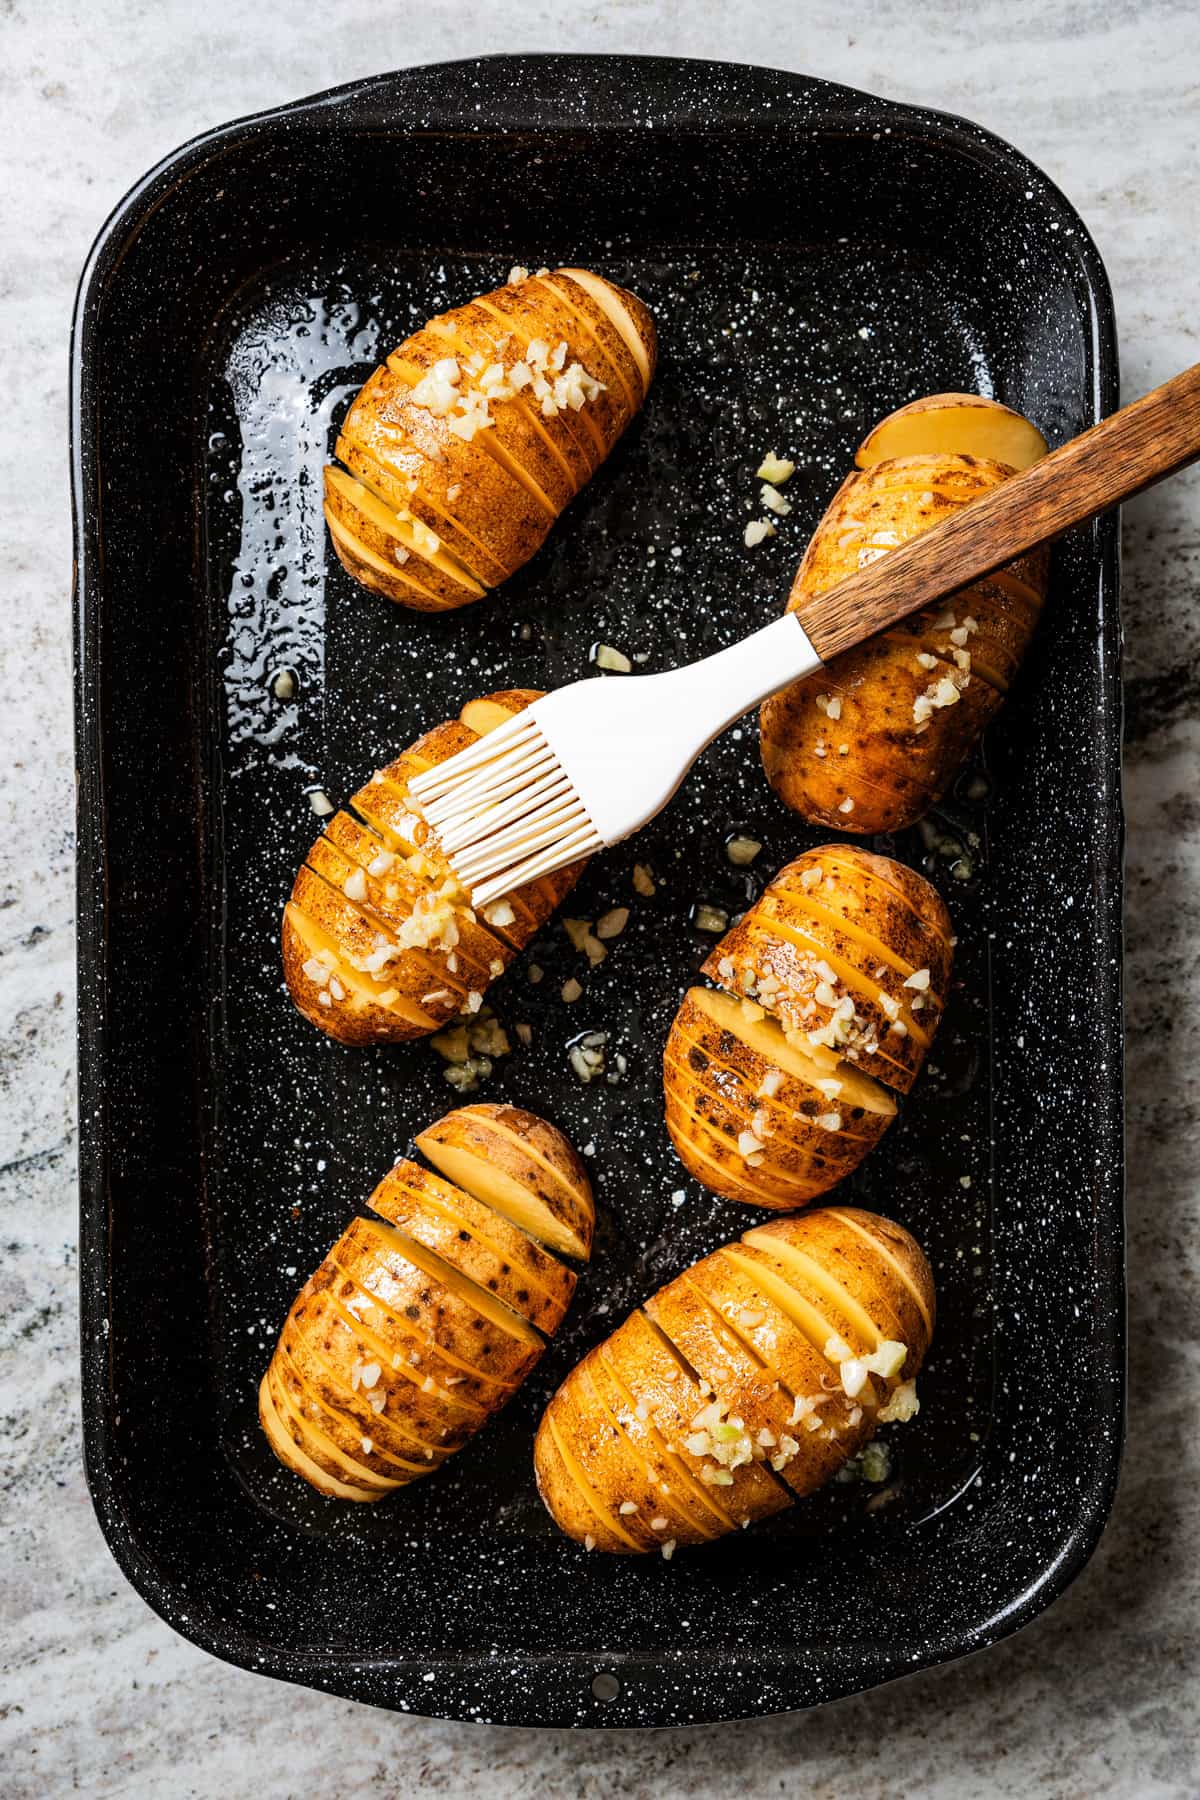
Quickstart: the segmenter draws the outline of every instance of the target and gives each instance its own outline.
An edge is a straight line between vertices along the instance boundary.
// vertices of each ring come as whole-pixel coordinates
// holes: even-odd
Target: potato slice
[[[444,1460],[435,1446],[419,1444],[398,1428],[396,1421],[365,1404],[378,1389],[344,1392],[328,1364],[313,1353],[311,1340],[292,1341],[291,1348],[281,1339],[271,1363],[272,1377],[281,1381],[301,1415],[312,1420],[328,1441],[363,1467],[393,1482],[406,1483],[428,1474]]]
[[[1024,470],[1047,454],[1048,446],[1042,434],[1027,418],[990,398],[966,393],[943,393],[919,399],[896,410],[872,429],[857,451],[855,461],[858,468],[869,468],[884,460],[919,454],[967,454],[1002,464],[1017,472]]]
[[[323,472],[326,514],[374,553],[402,580],[418,586],[434,606],[456,608],[484,597],[487,590],[440,546],[434,549],[430,532],[385,504],[366,485],[335,465],[327,465]]]
[[[265,1373],[258,1389],[259,1419],[265,1435],[278,1460],[326,1497],[371,1503],[380,1497],[378,1490],[357,1483],[351,1484],[335,1478],[322,1468],[297,1444],[280,1419],[271,1396],[268,1378]]]
[[[494,588],[506,578],[506,570],[491,552],[463,532],[417,483],[417,474],[425,468],[425,457],[412,446],[406,451],[397,450],[390,465],[384,458],[386,453],[377,443],[372,449],[342,433],[337,440],[334,453],[352,475],[395,513],[407,513],[438,541],[438,545],[484,589]]]
[[[554,520],[574,495],[575,485],[535,424],[534,417],[521,397],[490,407],[492,424],[477,432],[473,441],[499,460],[508,473],[524,485],[537,503]],[[477,378],[486,365],[504,367],[504,360],[484,350],[474,350],[456,329],[452,315],[441,321],[441,331],[432,326],[414,336],[388,358],[388,367],[414,387],[443,359],[453,356],[466,380]]]
[[[910,1300],[916,1310],[916,1317],[908,1316],[904,1342],[928,1345],[933,1335],[936,1311],[935,1289],[928,1263],[908,1233],[879,1216],[861,1209],[829,1208],[828,1215],[871,1249],[876,1284],[888,1295],[895,1310],[904,1317]]]
[[[497,1212],[412,1162],[404,1159],[387,1174],[369,1199],[369,1206],[389,1223],[439,1255],[538,1328],[552,1336],[565,1313],[576,1284],[575,1275]]]
[[[402,1469],[397,1462],[384,1474],[382,1460],[375,1455],[373,1441],[351,1428],[338,1427],[335,1418],[311,1398],[292,1369],[290,1382],[284,1375],[285,1358],[276,1355],[266,1373],[278,1419],[313,1461],[336,1479],[376,1490],[380,1497],[418,1478],[423,1471]]]
[[[640,410],[643,396],[640,372],[624,340],[604,311],[581,286],[559,272],[537,277],[531,283],[535,291],[545,289],[553,294],[556,307],[565,306],[577,334],[577,341],[596,361],[595,371],[623,401],[629,420]]]
[[[562,268],[556,274],[567,278],[583,289],[608,317],[624,341],[639,372],[644,393],[649,387],[657,358],[657,338],[651,315],[642,302],[632,293],[588,271],[576,268]]]
[[[707,1385],[704,1407],[714,1406],[734,1438],[732,1454],[764,1462],[791,1433],[792,1398],[762,1362],[728,1326],[721,1315],[685,1275],[675,1279],[644,1304],[644,1310],[696,1372],[703,1390]],[[703,1409],[694,1417],[692,1439],[706,1428]],[[788,1464],[778,1473],[791,1489],[797,1474]],[[706,1457],[714,1477],[722,1465],[719,1458],[708,1451]]]
[[[685,997],[671,1029],[664,1052],[664,1086],[668,1129],[684,1164],[704,1185],[713,1186],[714,1162],[704,1133],[696,1143],[694,1121],[702,1120],[723,1143],[716,1192],[754,1204],[794,1206],[825,1192],[852,1171],[871,1149],[895,1116],[895,1103],[883,1088],[848,1063],[827,1067],[788,1042],[780,1025],[769,1017],[754,1019],[735,997],[708,989],[691,989]]]
[[[608,1522],[616,1523],[644,1551],[659,1548],[671,1538],[680,1543],[697,1543],[716,1533],[715,1521],[710,1532],[701,1527],[667,1481],[665,1493],[624,1431],[619,1415],[627,1410],[618,1402],[618,1414],[610,1411],[605,1398],[606,1388],[599,1390],[590,1377],[596,1359],[594,1352],[577,1367],[572,1380],[560,1389],[554,1403],[560,1436],[565,1438]]]
[[[417,1148],[450,1181],[490,1207],[552,1250],[584,1261],[589,1257],[594,1226],[594,1202],[585,1166],[569,1143],[552,1125],[521,1109],[504,1105],[480,1104],[457,1109],[415,1137]]]
[[[318,922],[295,898],[285,908],[281,939],[284,973],[291,998],[299,1011],[328,1035],[346,1044],[407,1041],[438,1029],[438,1021],[402,999],[394,989],[379,991],[376,985],[349,965],[337,934],[326,928],[327,921]],[[334,978],[343,992],[339,999],[332,985]],[[309,882],[300,883],[303,895],[309,894]]]
[[[553,1397],[541,1420],[535,1438],[533,1457],[535,1480],[539,1494],[562,1531],[589,1550],[597,1548],[620,1555],[645,1549],[640,1537],[626,1528],[617,1511],[611,1509],[589,1480],[572,1440],[579,1420],[560,1397],[561,1391]],[[585,1439],[585,1449],[593,1441],[590,1432]]]

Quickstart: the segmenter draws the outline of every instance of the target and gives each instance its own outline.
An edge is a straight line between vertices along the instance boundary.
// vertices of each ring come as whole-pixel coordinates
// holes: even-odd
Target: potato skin
[[[435,317],[397,348],[364,384],[346,416],[336,451],[341,462],[403,519],[414,518],[436,533],[444,550],[484,589],[506,579],[537,552],[559,514],[617,441],[643,403],[645,387],[633,356],[602,306],[568,274],[521,279]],[[364,586],[420,611],[467,604],[480,595],[440,578],[427,580],[428,563],[412,569],[410,582],[387,566],[392,552],[362,511],[347,507],[344,496],[331,505],[334,549],[350,574]],[[418,385],[440,362],[451,362],[454,394],[484,396],[491,421],[466,438],[451,427],[459,402],[443,414],[430,394],[414,400]],[[487,401],[482,369],[499,365],[505,385],[513,368],[534,358],[537,345],[548,362],[543,375],[535,368],[533,384]],[[653,323],[642,304],[609,282],[602,287],[630,323],[652,368],[656,353]],[[551,389],[564,364],[578,364],[599,386],[574,395],[582,404],[555,403]],[[383,559],[381,568],[360,553],[363,546]]]
[[[297,876],[282,922],[281,941],[285,981],[296,1008],[326,1035],[348,1046],[405,1042],[432,1033],[467,1011],[470,994],[482,995],[555,910],[583,871],[582,861],[522,887],[509,897],[510,917],[494,905],[476,916],[406,792],[409,779],[478,740],[478,733],[457,719],[428,730],[353,796],[347,809],[332,816]],[[486,697],[505,713],[518,713],[538,697],[535,691],[509,689]],[[420,906],[430,908],[427,942],[405,946],[399,936]]]
[[[1010,568],[834,658],[826,668],[767,699],[760,712],[761,755],[769,782],[784,803],[813,823],[863,835],[897,831],[913,823],[938,800],[996,712],[1032,636],[1045,594],[1048,558],[1042,550],[1011,564]],[[1001,464],[970,456],[922,454],[883,461],[847,476],[813,535],[793,584],[787,610],[794,610],[855,572],[865,562],[929,529],[1007,479],[1013,471]],[[958,692],[957,701],[932,707],[926,719],[918,718],[930,689],[944,679]],[[918,664],[918,655],[934,658],[934,668]],[[963,642],[952,641],[950,631],[967,632]],[[830,718],[830,701],[841,714]]]
[[[952,962],[951,921],[939,894],[924,878],[894,861],[846,844],[830,844],[806,853],[782,869],[738,924],[722,938],[703,965],[703,972],[729,990],[766,1006],[786,1028],[805,1034],[829,1033],[828,1048],[900,1093],[909,1091],[918,1074],[946,1002]],[[839,1026],[834,1015],[848,997],[854,1002],[853,1018]],[[832,968],[837,978],[830,984],[818,964]],[[925,987],[905,985],[925,971]]]
[[[885,1403],[898,1404],[900,1383],[913,1383],[929,1347],[933,1316],[932,1276],[918,1244],[897,1225],[851,1209],[822,1209],[774,1221],[708,1257],[670,1282],[568,1375],[546,1409],[535,1441],[535,1471],[542,1500],[565,1534],[593,1548],[628,1554],[663,1548],[667,1527],[645,1530],[646,1465],[610,1408],[600,1406],[593,1370],[618,1367],[635,1417],[652,1424],[667,1450],[709,1476],[717,1503],[729,1495],[727,1531],[813,1492],[874,1435]],[[893,1375],[861,1372],[837,1341],[859,1317],[870,1323],[870,1337],[854,1323],[863,1353],[876,1356],[888,1341],[902,1346],[900,1366]],[[722,1535],[721,1523],[696,1511],[693,1492],[671,1487],[680,1545]],[[819,1267],[840,1305],[786,1264],[788,1246]],[[678,1373],[666,1379],[663,1359],[674,1355]],[[902,1340],[893,1335],[900,1317],[912,1333]],[[750,1236],[766,1239],[765,1248],[748,1244]],[[678,1386],[680,1401],[663,1400]],[[620,1512],[632,1500],[638,1510]]]
[[[284,1464],[329,1498],[375,1500],[436,1470],[505,1404],[537,1362],[570,1301],[575,1274],[493,1208],[405,1158],[380,1182],[368,1201],[378,1217],[355,1219],[294,1298],[260,1388],[260,1420],[272,1449]]]

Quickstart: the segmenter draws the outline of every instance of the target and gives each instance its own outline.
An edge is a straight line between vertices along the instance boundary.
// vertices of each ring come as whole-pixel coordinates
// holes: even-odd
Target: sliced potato
[[[363,584],[407,605],[428,609],[463,604],[516,570],[536,552],[559,513],[615,444],[643,401],[656,357],[651,316],[634,297],[584,270],[524,278],[435,318],[404,342],[366,382],[345,417],[336,455],[393,517],[420,525],[414,542],[424,561],[410,568],[408,556],[395,565],[393,526],[336,486],[326,512],[338,556]],[[427,533],[436,534],[438,550],[464,571],[469,580],[458,584],[430,548]]]
[[[912,1087],[944,1008],[951,966],[950,921],[943,902],[929,883],[901,865],[850,846],[833,844],[808,853],[784,868],[736,926],[719,942],[704,965],[704,973],[775,1015],[797,1043],[814,1054],[824,1051],[869,1070],[874,1078],[904,1093]]]
[[[483,597],[485,589],[439,545],[435,547],[430,532],[384,503],[366,485],[333,464],[324,469],[325,515],[332,531],[335,524],[381,559],[388,576],[417,589],[423,601],[408,599],[405,603],[427,610],[453,609]]]
[[[425,734],[352,796],[348,810],[333,814],[295,881],[282,929],[285,979],[298,1010],[328,1035],[346,1044],[400,1042],[432,1033],[456,1017],[476,1011],[488,987],[548,919],[582,872],[582,861],[527,885],[477,915],[408,794],[408,782],[416,773],[435,766],[530,704],[536,692],[510,689],[467,704],[463,719],[445,721]]]
[[[999,707],[1031,638],[1045,594],[1048,560],[1040,551],[835,658],[819,674],[801,680],[765,701],[760,714],[762,758],[769,781],[784,802],[811,821],[859,835],[900,830],[937,801]],[[859,453],[868,460],[838,490],[810,542],[793,584],[788,609],[799,608],[866,565],[985,495],[1046,448],[1034,427],[994,403],[957,396],[935,396],[884,421]],[[966,436],[959,446],[942,439],[960,427]],[[881,458],[875,454],[882,442],[893,447]]]
[[[264,1430],[286,1465],[333,1497],[377,1498],[436,1469],[504,1405],[537,1361],[568,1306],[577,1277],[483,1194],[474,1196],[404,1158],[380,1182],[368,1200],[375,1216],[354,1219],[297,1296],[281,1331],[259,1401]],[[533,1115],[499,1107],[517,1144],[528,1138],[535,1160],[547,1156],[578,1181],[581,1169],[566,1139]],[[633,1433],[626,1452],[648,1481],[673,1468],[670,1455]]]
[[[672,1344],[643,1311],[634,1312],[598,1349],[599,1359],[638,1421],[646,1414],[641,1429],[653,1434],[657,1445],[687,1473],[687,1493],[706,1508],[721,1530],[731,1530],[783,1510],[789,1502],[785,1490],[761,1463],[753,1460],[720,1472],[710,1457],[688,1448],[694,1420],[712,1398],[701,1393],[696,1376]]]
[[[991,399],[974,394],[944,393],[916,400],[898,409],[873,428],[856,453],[856,466],[862,470],[883,461],[917,454],[970,455],[1004,465],[1015,471],[1024,470],[1047,454],[1048,446],[1042,434],[1026,417]]]
[[[585,1165],[556,1128],[517,1107],[480,1103],[457,1109],[416,1136],[416,1146],[443,1175],[555,1252],[584,1260],[589,1256],[594,1226],[594,1203]]]
[[[551,1401],[537,1433],[535,1463],[542,1500],[565,1533],[590,1547],[619,1552],[654,1550],[644,1528],[644,1506],[656,1489],[643,1483],[666,1479],[680,1518],[690,1522],[693,1542],[777,1511],[790,1494],[801,1499],[827,1480],[872,1437],[882,1419],[906,1419],[917,1409],[913,1383],[928,1350],[934,1293],[928,1266],[917,1244],[899,1226],[853,1209],[828,1209],[774,1221],[710,1256],[670,1282],[625,1324],[572,1371]],[[677,1488],[670,1478],[682,1465],[692,1485]],[[912,1336],[899,1340],[888,1334],[903,1319]],[[712,1499],[707,1515],[699,1510],[705,1487]]]
[[[265,1435],[278,1460],[326,1497],[363,1502],[376,1501],[380,1496],[375,1488],[357,1483],[349,1483],[333,1477],[299,1446],[278,1415],[270,1391],[268,1376],[264,1374],[258,1390],[259,1419]]]

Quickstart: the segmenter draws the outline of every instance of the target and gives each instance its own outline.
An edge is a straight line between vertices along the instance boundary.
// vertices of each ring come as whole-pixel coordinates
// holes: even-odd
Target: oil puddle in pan
[[[257,1504],[296,1529],[351,1545],[487,1543],[491,1558],[539,1541],[538,1554],[569,1556],[532,1490],[529,1446],[540,1408],[571,1365],[658,1284],[753,1221],[686,1178],[662,1130],[659,1063],[669,1021],[714,939],[700,928],[706,905],[735,917],[777,867],[824,838],[781,808],[761,776],[753,720],[713,744],[668,812],[636,840],[592,864],[566,910],[587,920],[628,905],[629,924],[594,970],[553,924],[489,995],[514,1045],[477,1097],[510,1100],[552,1117],[589,1157],[600,1211],[596,1253],[558,1338],[511,1406],[434,1478],[377,1508],[330,1507],[275,1464],[254,1424],[254,1391],[295,1291],[415,1132],[456,1102],[427,1046],[348,1052],[326,1041],[295,1014],[282,987],[277,947],[279,912],[316,826],[305,791],[320,783],[335,803],[424,728],[491,687],[557,685],[589,673],[591,645],[605,641],[650,672],[726,645],[778,613],[802,546],[869,423],[898,402],[937,387],[987,387],[986,342],[943,302],[936,275],[901,259],[792,249],[785,253],[681,251],[671,263],[601,259],[611,276],[647,293],[665,324],[662,360],[649,407],[529,565],[489,601],[448,618],[408,613],[356,588],[326,548],[319,479],[344,407],[380,355],[432,311],[505,279],[499,262],[467,257],[282,270],[244,299],[212,361],[205,517],[214,690],[211,729],[221,762],[224,900],[221,1019],[213,1069],[212,1317],[228,1459]],[[887,1138],[836,1197],[898,1218],[927,1246],[939,1285],[939,1326],[916,1421],[890,1434],[896,1460],[885,1482],[844,1484],[711,1554],[736,1561],[771,1537],[820,1537],[849,1519],[912,1528],[950,1503],[971,1481],[992,1412],[990,1046],[985,791],[961,783],[928,843],[915,831],[870,846],[928,872],[948,900],[959,937],[957,985],[932,1058]],[[771,449],[798,461],[778,538],[747,552],[741,536],[758,500],[757,463]],[[605,1033],[605,1078],[583,1083],[570,1054],[587,1035]],[[730,863],[725,842],[739,832],[764,845],[751,870]],[[921,316],[922,338],[890,348],[886,320]],[[638,890],[635,863],[653,870],[653,893]],[[584,989],[575,1005],[560,998],[572,978]]]

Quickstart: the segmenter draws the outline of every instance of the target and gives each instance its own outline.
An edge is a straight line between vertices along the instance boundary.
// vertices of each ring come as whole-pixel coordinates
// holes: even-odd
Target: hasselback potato
[[[1043,549],[832,659],[824,669],[769,698],[760,709],[761,752],[768,779],[784,803],[812,822],[863,835],[896,831],[914,822],[938,800],[1001,705],[1034,631],[1044,598],[1048,563]],[[788,610],[795,609],[895,547],[941,522],[1046,453],[1045,441],[1028,420],[995,402],[972,395],[938,395],[899,410],[874,429],[857,453],[858,469],[845,480],[814,533],[793,584]]]
[[[892,1092],[908,1092],[919,1071],[945,1005],[952,965],[951,921],[941,898],[925,879],[897,862],[846,844],[830,844],[809,852],[784,867],[707,958],[702,971],[725,990],[690,989],[671,1028],[664,1051],[664,1092],[667,1129],[685,1167],[703,1185],[727,1198],[785,1211],[826,1192],[853,1170],[879,1139],[896,1112]]]
[[[359,583],[409,607],[432,611],[465,606],[511,575],[537,551],[557,517],[607,456],[644,402],[656,362],[656,335],[649,312],[636,297],[588,270],[514,271],[508,285],[430,320],[375,370],[351,406],[335,448],[340,463],[325,470],[325,515],[338,558]]]
[[[284,978],[300,1013],[328,1035],[347,1045],[404,1041],[430,1034],[457,1017],[477,1013],[487,988],[540,929],[579,877],[581,863],[536,880],[476,913],[407,794],[407,781],[473,742],[538,697],[533,691],[514,689],[467,703],[460,717],[429,730],[330,817],[297,876],[282,922]]]
[[[549,1123],[513,1108],[502,1108],[510,1140],[534,1157],[552,1155],[554,1173],[523,1194],[521,1166],[510,1157],[499,1193],[484,1164],[462,1163],[460,1186],[405,1158],[385,1176],[367,1202],[371,1213],[348,1227],[294,1301],[259,1389],[260,1424],[278,1458],[325,1496],[371,1502],[435,1470],[505,1404],[538,1360],[570,1303],[577,1277],[555,1253],[560,1248],[584,1261],[589,1256],[595,1209],[584,1165],[567,1142]],[[453,1137],[454,1113],[434,1127]]]
[[[868,1212],[830,1208],[781,1219],[753,1229],[676,1277],[572,1370],[546,1408],[535,1441],[535,1473],[542,1500],[563,1531],[588,1548],[633,1554],[707,1542],[782,1510],[824,1483],[869,1441],[880,1424],[910,1418],[917,1409],[915,1380],[931,1341],[935,1310],[932,1276],[920,1247],[903,1228]]]

